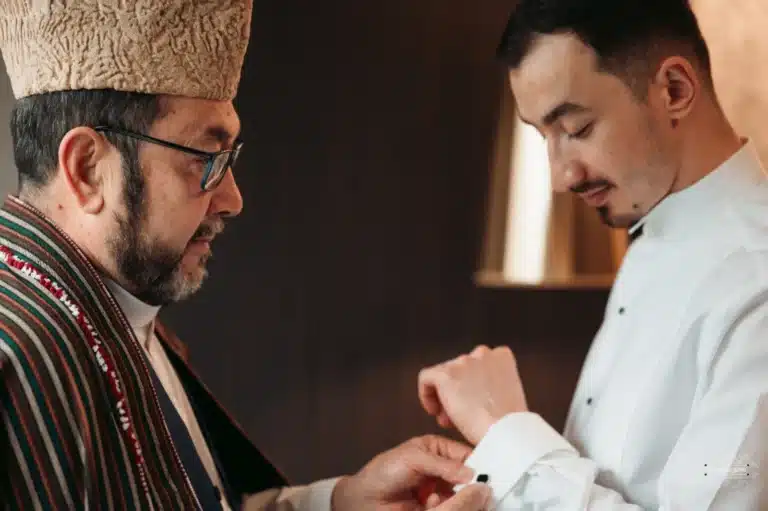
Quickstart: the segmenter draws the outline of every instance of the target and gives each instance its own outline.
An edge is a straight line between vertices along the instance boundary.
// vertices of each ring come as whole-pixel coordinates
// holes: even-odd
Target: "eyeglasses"
[[[207,152],[188,147],[127,130],[105,126],[98,126],[93,129],[98,132],[108,132],[125,136],[166,147],[204,158],[206,164],[201,183],[201,189],[204,191],[210,191],[217,187],[225,175],[227,171],[235,165],[243,145],[243,141],[237,141],[232,149],[225,150],[217,152]]]

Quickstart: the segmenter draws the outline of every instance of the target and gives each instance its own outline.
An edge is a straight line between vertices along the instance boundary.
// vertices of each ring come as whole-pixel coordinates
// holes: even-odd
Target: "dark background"
[[[209,282],[197,297],[162,314],[191,347],[193,364],[264,452],[297,483],[354,471],[373,455],[415,435],[438,430],[417,404],[416,378],[419,368],[454,357],[480,343],[511,345],[517,355],[531,407],[560,429],[580,365],[601,317],[606,291],[556,291],[478,288],[472,281],[481,250],[494,136],[504,75],[493,54],[512,3],[503,1],[411,0],[364,2],[357,0],[256,0],[251,41],[237,104],[247,145],[236,175],[245,200],[245,211],[216,243]]]

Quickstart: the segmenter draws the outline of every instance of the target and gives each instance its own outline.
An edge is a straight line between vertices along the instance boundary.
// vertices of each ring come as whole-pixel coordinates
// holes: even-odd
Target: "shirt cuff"
[[[488,476],[487,483],[492,491],[494,507],[500,503],[523,476],[538,460],[551,453],[559,451],[568,451],[578,456],[577,451],[553,428],[537,414],[529,412],[508,414],[492,426],[464,464],[475,470],[476,477],[481,474]],[[459,485],[454,489],[458,491],[466,485]]]
[[[333,478],[315,482],[307,486],[307,492],[305,496],[302,500],[300,510],[303,511],[331,511],[332,495],[334,489],[340,478]]]

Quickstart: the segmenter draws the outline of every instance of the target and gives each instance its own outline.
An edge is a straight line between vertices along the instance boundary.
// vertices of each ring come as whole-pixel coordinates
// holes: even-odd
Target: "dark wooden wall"
[[[585,347],[598,322],[604,294],[548,293],[473,289],[472,277],[480,251],[489,165],[503,74],[493,55],[511,3],[503,1],[467,2],[448,0],[361,2],[357,0],[256,0],[252,37],[238,103],[247,148],[237,175],[245,200],[245,210],[216,244],[209,283],[198,296],[163,313],[166,319],[192,347],[192,362],[265,452],[298,483],[352,471],[376,453],[417,434],[436,430],[417,405],[416,375],[420,367],[455,356],[479,342],[508,343],[519,351],[523,375],[536,384],[529,398],[553,423],[561,422]]]
[[[548,422],[559,430],[563,427],[575,384],[589,345],[601,322],[608,292],[604,289],[542,289],[480,288],[473,291],[471,332],[475,340],[492,346],[509,345],[514,351],[530,409],[542,415]]]

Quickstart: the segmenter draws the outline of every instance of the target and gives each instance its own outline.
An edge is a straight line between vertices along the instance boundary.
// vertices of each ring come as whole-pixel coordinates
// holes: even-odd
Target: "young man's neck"
[[[673,191],[676,192],[691,186],[717,169],[743,147],[744,141],[736,132],[721,110],[714,107],[708,111],[700,113],[691,125],[693,129],[689,130],[682,144],[682,152],[680,156],[680,167]]]

